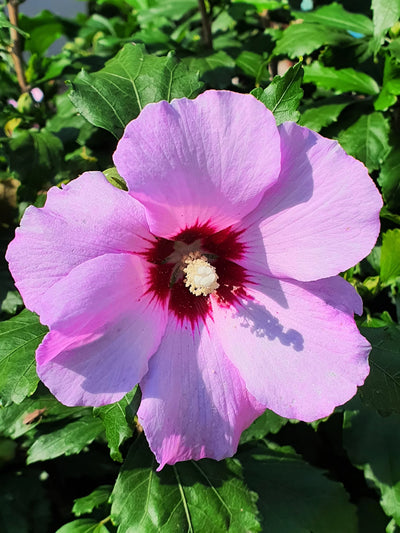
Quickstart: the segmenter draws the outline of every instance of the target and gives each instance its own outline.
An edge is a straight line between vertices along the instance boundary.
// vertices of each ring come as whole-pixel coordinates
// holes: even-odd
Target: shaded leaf
[[[178,531],[255,532],[260,530],[256,515],[256,508],[253,494],[248,491],[242,480],[241,468],[238,462],[234,460],[217,461],[205,460],[178,463],[173,467],[165,466],[161,472],[155,472],[156,462],[142,436],[132,447],[120,472],[111,497],[112,503],[112,518],[119,526],[118,533],[163,531],[165,533]]]
[[[0,495],[0,525],[2,533],[41,533],[48,530],[50,519],[50,501],[46,496],[43,485],[39,478],[40,471],[35,470],[25,470],[13,472],[1,472]]]
[[[381,187],[383,196],[385,200],[387,207],[396,211],[400,209],[400,150],[397,148],[392,149],[382,166],[380,174],[378,178],[378,182]]]
[[[359,72],[351,68],[347,68],[338,70],[333,67],[325,67],[319,62],[315,62],[304,67],[304,82],[308,83],[310,82],[326,89],[333,89],[338,92],[345,92],[352,91],[361,93],[374,95],[379,93],[379,87],[375,80],[363,72]]]
[[[48,131],[43,130],[24,130],[19,132],[17,136],[11,138],[5,147],[10,169],[14,176],[24,184],[37,188],[41,187],[48,181],[52,181],[59,169],[61,164],[63,149],[62,141],[54,135]]]
[[[267,68],[268,62],[262,55],[254,52],[248,51],[242,51],[235,61],[237,65],[246,75],[255,79],[255,84],[258,85],[269,80],[269,73]]]
[[[381,257],[380,280],[383,285],[387,285],[395,282],[400,275],[400,229],[395,229],[393,230],[388,230],[383,236],[382,242]]]
[[[389,327],[369,328],[361,328],[362,335],[366,337],[371,344],[372,348],[369,359],[371,371],[360,391],[360,396],[365,404],[385,413],[395,412],[400,413],[400,328],[394,325]]]
[[[338,97],[328,98],[317,102],[311,107],[307,107],[302,113],[298,122],[300,125],[305,126],[313,130],[318,132],[323,128],[328,126],[336,121],[343,109],[353,102],[352,98],[348,96]]]
[[[56,533],[108,533],[109,531],[105,525],[100,522],[100,523],[93,519],[89,518],[83,519],[78,519],[68,523],[63,526],[56,531]]]
[[[112,459],[120,462],[124,461],[119,450],[120,445],[132,436],[134,427],[134,418],[139,407],[141,398],[140,389],[137,387],[118,402],[105,406],[94,408],[93,415],[100,417],[104,425],[106,433],[106,437],[110,451],[110,455]]]
[[[87,416],[68,424],[64,427],[49,434],[44,434],[37,438],[28,451],[27,463],[30,464],[37,461],[43,461],[64,455],[69,455],[79,453],[83,448],[91,443],[104,429],[102,422],[97,418]]]
[[[84,514],[90,513],[96,508],[107,502],[110,496],[112,489],[112,485],[102,485],[97,488],[92,492],[88,495],[75,500],[73,505],[72,512],[77,516]]]
[[[364,407],[355,412],[345,412],[344,445],[353,464],[363,468],[366,479],[373,483],[381,494],[381,505],[386,514],[393,517],[398,525],[400,525],[400,455],[398,451],[398,444],[400,440],[400,415],[394,414],[387,417],[381,416],[375,411]]]
[[[303,71],[301,63],[299,63],[288,69],[284,76],[275,76],[272,81],[266,89],[256,88],[250,93],[263,103],[267,108],[271,110],[274,115],[278,125],[286,121],[296,121],[299,117],[298,107],[303,94],[301,86],[303,75]]]
[[[260,439],[271,433],[274,434],[278,432],[289,420],[281,417],[272,411],[267,409],[264,413],[253,422],[242,434],[240,440],[240,444],[243,444],[252,440]]]
[[[387,119],[379,112],[375,112],[371,114],[362,116],[351,126],[345,130],[342,130],[339,135],[339,141],[342,146],[349,154],[362,161],[367,167],[370,172],[379,168],[386,156],[389,150],[388,141],[390,127]]]
[[[19,315],[8,320],[0,323],[0,400],[1,404],[6,405],[12,402],[21,403],[26,397],[34,392],[37,386],[39,380],[36,373],[35,354],[36,349],[47,332],[47,328],[40,323],[37,315],[27,310],[23,310]]]
[[[259,496],[257,503],[263,519],[263,531],[299,533],[309,532],[328,533],[336,532],[347,533],[358,533],[356,511],[342,485],[327,478],[324,472],[307,464],[302,459],[286,449],[273,445],[267,446],[259,445],[238,454],[239,459],[242,463],[246,482]],[[290,512],[288,512],[288,505],[290,501]]]
[[[206,83],[211,87],[215,89],[223,89],[230,86],[235,65],[235,61],[224,51],[219,51],[216,53],[202,57],[185,57],[182,61],[188,68],[192,72],[199,72],[200,79]]]
[[[188,71],[185,65],[181,63],[171,54],[166,57],[158,57],[146,54],[143,46],[129,43],[113,58],[107,62],[104,68],[92,75],[82,70],[72,83],[71,100],[78,110],[90,123],[110,131],[116,138],[120,138],[126,125],[137,116],[146,104],[163,100],[170,101],[175,98],[187,97],[192,98],[200,92],[202,85],[198,80],[197,74]]]

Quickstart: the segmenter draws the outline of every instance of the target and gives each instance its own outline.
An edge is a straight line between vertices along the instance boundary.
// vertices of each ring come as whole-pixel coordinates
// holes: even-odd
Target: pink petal
[[[258,416],[265,410],[246,390],[244,383],[237,371],[226,357],[214,333],[214,324],[210,321],[207,325],[195,330],[187,323],[179,325],[175,319],[170,319],[165,336],[157,352],[151,359],[148,373],[140,384],[142,391],[142,402],[137,415],[151,447],[162,469],[163,465],[191,459],[196,460],[207,457],[219,460],[235,453],[241,432]]]
[[[165,330],[167,315],[166,309],[152,301],[150,296],[145,294],[145,270],[140,259],[126,254],[109,254],[90,260],[75,268],[63,279],[51,287],[46,296],[47,304],[43,306],[42,320],[56,329],[51,330],[37,350],[37,370],[41,379],[61,402],[67,405],[101,405],[117,401],[134,387],[147,371],[149,358],[157,349]]]
[[[241,237],[248,247],[246,256],[240,263],[249,270],[306,281],[333,276],[351,267],[367,255],[375,244],[379,231],[379,212],[382,205],[382,200],[364,165],[346,154],[336,141],[325,139],[316,133],[292,123],[284,123],[279,128],[281,138],[282,168],[279,180],[266,194],[260,204],[240,226],[249,228]]]
[[[339,277],[305,283],[278,280],[262,276],[254,280],[256,288],[249,290],[249,299],[240,299],[236,308],[220,306],[213,298],[213,314],[217,333],[224,350],[243,378],[249,391],[256,399],[281,416],[303,420],[309,422],[329,415],[335,407],[344,403],[355,394],[358,386],[362,385],[369,371],[368,362],[369,344],[359,333],[353,318],[353,310],[360,312],[360,299],[351,285]]]
[[[116,167],[127,183],[131,194],[146,206],[151,231],[159,236],[170,237],[187,227],[211,221],[216,230],[222,229],[239,220],[256,207],[265,191],[276,181],[280,167],[279,134],[272,114],[265,106],[250,95],[211,90],[204,93],[194,100],[183,99],[174,101],[170,104],[164,101],[146,106],[137,119],[128,124],[114,154]]]
[[[150,237],[142,206],[127,193],[112,186],[100,172],[87,172],[61,189],[54,187],[48,191],[46,205],[42,208],[29,207],[22,218],[21,227],[17,229],[15,238],[8,247],[6,258],[9,262],[10,269],[27,307],[39,313],[47,290],[76,266],[83,262],[106,253],[118,253],[122,251],[142,251],[147,245],[146,239]]]

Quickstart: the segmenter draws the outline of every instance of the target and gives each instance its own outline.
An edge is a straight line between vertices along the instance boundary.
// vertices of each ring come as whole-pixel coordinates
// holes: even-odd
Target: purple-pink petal
[[[241,236],[247,247],[247,254],[240,263],[248,270],[272,275],[281,278],[292,278],[302,281],[309,281],[336,275],[354,265],[369,253],[376,241],[380,229],[379,212],[382,206],[382,200],[364,165],[345,153],[336,141],[329,140],[310,130],[291,123],[285,123],[280,126],[282,167],[279,179],[273,188],[268,190],[257,208],[239,226],[247,229]]]
[[[238,221],[256,207],[264,192],[276,181],[280,166],[279,134],[272,113],[252,96],[223,91],[209,90],[193,100],[183,99],[147,105],[137,119],[128,124],[114,154],[114,161],[120,174],[127,182],[130,193],[145,205],[151,231],[160,236],[169,237],[188,227],[209,222],[217,229],[223,229]]]
[[[24,214],[14,240],[9,245],[6,256],[14,279],[27,307],[40,314],[46,291],[55,283],[64,277],[76,266],[88,260],[106,253],[137,252],[146,248],[150,237],[143,207],[125,192],[112,186],[101,172],[87,172],[61,189],[54,187],[48,191],[46,204],[43,208],[29,207]]]
[[[213,300],[213,316],[216,328],[216,335],[229,358],[239,371],[249,392],[260,402],[281,416],[307,421],[311,421],[330,415],[335,407],[348,401],[356,392],[358,386],[362,385],[369,371],[368,360],[370,345],[360,334],[353,319],[353,310],[360,311],[359,298],[353,287],[341,278],[330,278],[314,282],[304,283],[258,276],[254,278],[254,288],[248,290],[249,298],[239,300],[237,306],[223,307]]]
[[[50,325],[51,330],[37,350],[37,371],[42,380],[59,400],[68,405],[101,405],[119,400],[137,384],[147,371],[149,359],[157,349],[165,330],[167,315],[167,309],[151,300],[151,296],[146,293],[145,271],[142,259],[126,254],[108,254],[88,261],[76,267],[63,279],[50,288],[46,296],[48,304],[43,307],[42,321]]]
[[[219,460],[235,453],[241,432],[266,409],[249,394],[243,380],[236,369],[226,356],[215,334],[213,322],[211,320],[205,325],[193,330],[189,322],[181,324],[171,317],[163,340],[156,354],[151,358],[148,373],[141,383],[142,401],[138,413],[139,421],[143,427],[151,448],[160,464],[159,469],[168,464],[191,459],[197,460],[206,457]]]

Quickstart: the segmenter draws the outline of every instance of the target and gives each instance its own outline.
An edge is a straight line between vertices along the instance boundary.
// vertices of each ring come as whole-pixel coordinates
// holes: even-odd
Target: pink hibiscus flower
[[[285,417],[309,421],[324,417],[353,396],[368,374],[369,343],[359,334],[352,314],[362,312],[362,301],[353,288],[337,274],[353,265],[370,252],[378,235],[381,198],[364,166],[343,151],[338,143],[290,122],[277,127],[271,112],[252,96],[222,91],[207,91],[194,100],[183,99],[147,105],[136,120],[129,123],[114,155],[115,166],[128,185],[128,192],[113,187],[100,172],[87,172],[61,189],[51,188],[44,208],[28,208],[7,254],[11,271],[27,306],[51,329],[37,350],[37,370],[40,377],[58,399],[66,405],[101,405],[118,401],[139,382],[143,395],[138,417],[161,468],[177,461],[207,457],[221,459],[234,454],[241,433],[266,407]]]

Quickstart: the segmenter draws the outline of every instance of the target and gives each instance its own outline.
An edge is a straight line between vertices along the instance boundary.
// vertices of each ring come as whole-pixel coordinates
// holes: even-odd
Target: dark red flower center
[[[245,294],[244,284],[247,280],[245,269],[235,262],[245,254],[245,246],[239,239],[241,232],[227,228],[218,232],[208,223],[187,228],[171,239],[160,238],[156,237],[154,242],[144,255],[146,260],[150,263],[149,274],[149,292],[163,304],[169,299],[169,310],[181,321],[188,319],[193,325],[206,318],[210,311],[210,297],[216,298],[220,305],[231,305],[238,297]],[[189,289],[185,267],[191,258],[201,257],[216,272],[218,279],[217,288],[209,295],[195,294]]]

